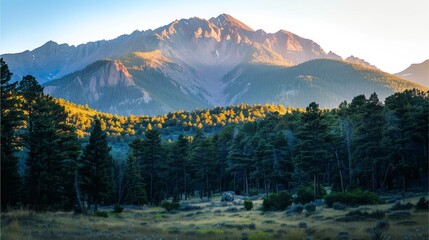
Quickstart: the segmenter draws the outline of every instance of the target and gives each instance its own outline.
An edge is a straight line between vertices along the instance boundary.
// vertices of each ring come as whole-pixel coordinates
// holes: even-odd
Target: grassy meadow
[[[233,203],[221,204],[219,196],[207,201],[201,201],[197,198],[181,202],[182,206],[188,206],[191,210],[183,210],[170,213],[159,207],[145,207],[125,206],[123,213],[112,213],[112,207],[100,209],[109,212],[109,217],[105,218],[86,215],[76,215],[72,212],[50,212],[38,213],[24,209],[19,209],[6,212],[1,214],[1,239],[41,239],[45,240],[50,239],[143,239],[280,239],[371,239],[371,230],[375,227],[381,231],[385,239],[429,239],[428,226],[428,212],[418,212],[413,209],[407,210],[392,210],[393,203],[367,206],[353,207],[342,210],[335,210],[324,205],[316,207],[316,211],[311,214],[305,212],[288,214],[284,211],[280,212],[264,212],[260,210],[262,203],[262,197],[254,198],[254,208],[248,212],[243,208],[243,199],[236,199]],[[369,212],[380,210],[386,214],[382,217],[377,219],[368,217],[354,219],[345,217],[349,211],[359,210]],[[415,204],[421,196],[429,197],[426,195],[411,194],[407,196],[397,196],[400,202],[404,204],[409,202]]]

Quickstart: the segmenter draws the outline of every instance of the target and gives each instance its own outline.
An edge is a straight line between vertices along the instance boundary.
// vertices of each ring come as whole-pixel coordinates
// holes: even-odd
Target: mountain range
[[[284,30],[269,34],[263,30],[255,30],[229,15],[223,14],[209,20],[198,18],[176,20],[167,25],[154,30],[136,31],[128,35],[123,35],[115,39],[92,42],[76,46],[71,46],[50,41],[38,48],[20,53],[2,55],[17,80],[28,74],[35,76],[44,85],[46,93],[80,104],[87,104],[96,110],[124,115],[135,114],[155,115],[183,109],[187,110],[243,103],[258,104],[270,103],[299,107],[304,107],[314,100],[323,107],[336,107],[343,100],[350,100],[355,95],[377,92],[381,100],[394,92],[410,88],[428,89],[420,85],[381,71],[364,60],[353,56],[344,59],[332,52],[326,53],[317,43]]]

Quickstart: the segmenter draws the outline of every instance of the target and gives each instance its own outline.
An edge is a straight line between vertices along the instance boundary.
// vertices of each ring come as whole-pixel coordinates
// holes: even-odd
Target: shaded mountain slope
[[[423,90],[428,90],[425,87],[384,72],[341,61],[331,60],[313,60],[296,66],[290,67],[286,67],[266,65],[243,65],[238,67],[224,77],[223,81],[227,84],[225,95],[225,104],[236,104],[241,102],[250,103],[265,103],[282,104],[297,107],[306,107],[310,102],[314,101],[318,103],[323,107],[337,107],[341,101],[345,100],[350,101],[352,97],[361,94],[368,96],[375,91],[381,100],[395,92],[413,88],[417,88]]]

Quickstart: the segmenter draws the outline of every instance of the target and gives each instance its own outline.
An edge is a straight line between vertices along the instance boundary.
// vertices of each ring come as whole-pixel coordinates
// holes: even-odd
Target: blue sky
[[[112,39],[123,34],[128,34],[136,30],[153,29],[167,24],[177,19],[195,17],[208,18],[217,16],[222,13],[228,13],[254,29],[263,29],[269,33],[284,29],[319,43],[326,52],[332,51],[343,57],[353,55],[364,59],[385,71],[393,73],[402,70],[410,64],[421,62],[429,57],[429,0],[361,0],[357,1],[339,0],[267,0],[263,1],[241,0],[172,1],[168,0],[60,0],[1,0],[0,53],[15,53],[36,48],[51,40],[72,45],[105,39]]]

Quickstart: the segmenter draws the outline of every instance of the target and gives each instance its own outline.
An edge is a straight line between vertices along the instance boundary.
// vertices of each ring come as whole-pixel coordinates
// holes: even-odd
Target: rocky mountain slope
[[[412,64],[411,66],[404,70],[400,72],[395,74],[396,75],[403,78],[417,83],[422,85],[426,87],[429,87],[429,58],[421,63],[417,64]]]
[[[326,53],[317,43],[284,30],[273,33],[253,29],[229,15],[223,14],[209,20],[198,18],[176,20],[169,24],[153,30],[139,31],[107,41],[100,41],[74,46],[49,42],[34,50],[21,53],[2,55],[17,80],[27,74],[31,74],[44,84],[46,92],[56,97],[61,97],[80,104],[86,104],[98,110],[121,114],[160,114],[181,109],[190,110],[196,108],[241,103],[278,103],[304,108],[309,102],[318,100],[325,107],[337,106],[341,100],[345,100],[343,88],[353,80],[354,88],[352,96],[359,94],[369,94],[375,91],[386,91],[387,95],[401,88],[395,86],[422,87],[381,72],[362,59],[351,57],[346,60],[366,67],[355,67],[342,61],[341,57],[332,52]],[[304,64],[308,61],[320,59],[314,63]],[[391,81],[395,82],[394,87],[388,84]],[[343,82],[339,81],[338,76],[341,76]],[[332,71],[341,71],[339,75]],[[379,78],[388,79],[382,82]]]

